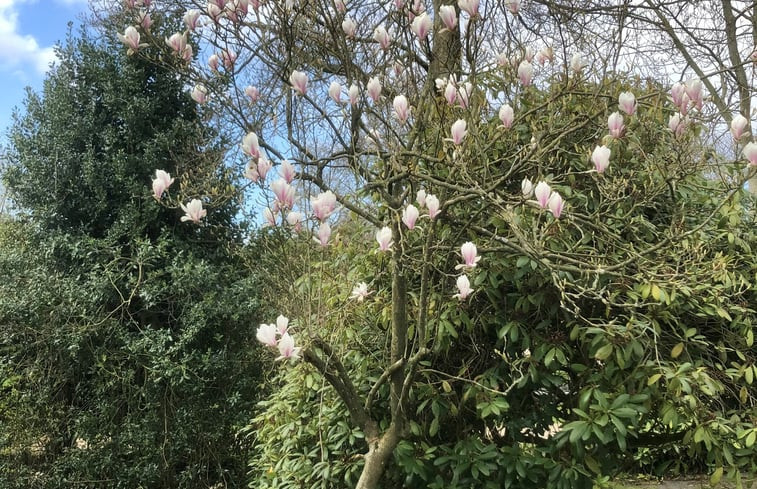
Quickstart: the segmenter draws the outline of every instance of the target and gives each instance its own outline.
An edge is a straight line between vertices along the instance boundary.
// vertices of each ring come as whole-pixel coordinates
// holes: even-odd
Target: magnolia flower
[[[353,106],[357,104],[359,95],[359,88],[354,84],[352,84],[349,89],[348,91],[348,95],[350,103]]]
[[[524,51],[524,55],[523,58],[530,63],[533,61],[534,55],[533,50],[531,46],[527,46]]]
[[[254,86],[249,85],[251,86],[246,86],[244,90],[245,95],[249,97],[251,103],[253,103],[257,102],[260,98],[260,93],[258,89]]]
[[[346,10],[346,6],[343,0],[334,0],[334,4],[337,11],[337,12],[344,13]]]
[[[294,70],[289,77],[289,81],[293,88],[297,93],[299,95],[305,95],[307,90],[308,78],[307,74],[300,71]]]
[[[676,137],[679,137],[685,131],[686,127],[686,119],[679,114],[675,114],[670,117],[668,124],[669,129],[673,132]]]
[[[525,61],[521,61],[518,67],[517,74],[518,77],[523,86],[529,86],[531,83],[533,75],[533,67],[530,62],[523,60]]]
[[[260,324],[256,332],[256,339],[263,344],[269,347],[277,347],[276,332],[276,326],[272,324]]]
[[[741,114],[737,114],[732,120],[730,126],[730,130],[734,140],[738,141],[743,135],[745,130],[749,124],[749,120]]]
[[[384,227],[376,232],[376,239],[379,245],[379,251],[386,251],[390,250],[393,243],[392,238],[392,230],[388,227]]]
[[[293,165],[287,160],[283,160],[279,168],[279,174],[287,183],[291,183],[293,181],[296,171]]]
[[[354,299],[359,302],[363,302],[370,294],[368,286],[365,282],[359,282],[353,289],[350,296],[350,299]]]
[[[199,24],[199,20],[201,13],[199,10],[194,9],[190,9],[183,15],[183,20],[186,26],[189,31],[193,31],[197,28]]]
[[[457,278],[456,285],[459,293],[453,295],[453,297],[462,300],[466,299],[474,290],[470,286],[470,282],[466,275],[462,275]]]
[[[700,79],[689,79],[685,84],[685,91],[691,102],[696,107],[701,110],[703,101],[703,85]]]
[[[374,29],[373,39],[378,42],[382,50],[388,49],[391,43],[391,38],[383,23]]]
[[[419,211],[414,205],[410,204],[403,210],[402,217],[402,221],[410,230],[414,229],[417,220],[419,216]]]
[[[514,113],[513,108],[508,104],[504,104],[499,110],[499,119],[501,120],[502,124],[505,128],[509,128],[512,126],[514,119]]]
[[[467,125],[466,121],[462,119],[459,119],[452,125],[451,130],[452,142],[456,145],[460,145],[463,139],[467,133]]]
[[[458,6],[461,10],[466,12],[472,17],[476,16],[478,12],[479,4],[479,0],[458,0]]]
[[[469,97],[473,90],[472,83],[466,82],[457,89],[456,99],[460,107],[467,110],[469,103]]]
[[[513,15],[517,15],[519,12],[521,5],[521,0],[506,0],[506,5],[508,9]]]
[[[622,92],[619,96],[619,109],[626,113],[628,115],[633,115],[636,110],[636,102],[635,95],[631,92]]]
[[[328,91],[329,97],[333,100],[338,104],[341,104],[341,93],[342,87],[340,83],[336,81],[331,81]]]
[[[675,106],[680,107],[683,102],[683,98],[685,94],[685,87],[682,83],[678,82],[672,86],[671,91],[671,97],[673,102]]]
[[[757,166],[757,143],[753,142],[749,142],[744,148],[742,152],[744,156],[749,162],[749,166]]]
[[[164,38],[166,43],[176,54],[181,54],[184,50],[187,44],[187,40],[185,34],[175,33],[168,38]]]
[[[322,222],[326,220],[331,214],[335,210],[337,201],[334,193],[329,190],[322,193],[315,197],[311,197],[311,206],[315,217]]]
[[[317,237],[312,238],[321,246],[324,247],[328,245],[328,242],[331,235],[331,230],[330,225],[326,222],[322,222],[319,226],[317,233]]]
[[[295,231],[299,232],[302,227],[302,222],[304,217],[301,212],[291,211],[287,214],[286,219],[287,223],[294,228]]]
[[[591,158],[597,172],[598,173],[603,173],[609,165],[609,159],[611,154],[611,150],[607,146],[604,145],[600,146],[596,146],[592,153]]]
[[[196,102],[200,104],[206,103],[207,99],[207,89],[203,84],[198,84],[194,86],[194,87],[191,93],[191,98]]]
[[[450,5],[444,5],[439,8],[439,15],[446,28],[451,31],[455,30],[457,23],[457,15],[454,6]]]
[[[170,174],[162,170],[158,169],[155,173],[155,177],[152,182],[152,187],[154,196],[156,200],[160,200],[163,194],[174,181]]]
[[[527,178],[528,177],[524,178],[521,184],[521,188],[523,197],[527,199],[531,196],[534,190],[534,187],[532,182]]]
[[[426,12],[422,13],[414,18],[411,24],[411,31],[421,40],[425,40],[432,27],[432,23],[431,19]]]
[[[137,14],[137,19],[141,27],[143,28],[145,32],[149,32],[152,25],[152,21],[150,13],[145,11],[140,11],[138,15]]]
[[[265,222],[264,227],[266,226],[275,227],[277,223],[276,222],[276,215],[274,211],[273,211],[269,208],[265,208],[263,211],[263,215]]]
[[[261,180],[262,178],[264,181],[268,172],[272,167],[271,163],[265,156],[261,155],[258,159],[257,164],[257,172]]]
[[[616,139],[622,137],[623,131],[624,130],[623,117],[619,112],[614,112],[609,116],[608,120],[608,124],[610,135]]]
[[[281,336],[278,343],[278,347],[280,355],[276,360],[287,359],[293,358],[298,360],[301,349],[300,347],[295,347],[295,345],[293,337],[287,333],[286,333]]]
[[[356,32],[357,26],[356,22],[350,17],[348,15],[342,22],[342,28],[347,38],[354,38]]]
[[[208,61],[208,65],[212,72],[217,72],[218,70],[220,60],[218,54],[214,54],[209,57]]]
[[[227,50],[223,50],[221,53],[221,59],[226,70],[231,70],[236,62],[237,56],[236,52]]]
[[[276,201],[281,208],[291,209],[294,204],[294,193],[295,189],[282,178],[280,178],[272,183],[270,187],[276,198]]]
[[[421,208],[425,207],[426,203],[426,199],[427,197],[425,189],[421,189],[417,191],[416,196],[416,201]]]
[[[125,29],[125,31],[123,35],[119,33],[117,35],[123,44],[127,46],[129,54],[138,51],[140,44],[140,35],[135,26],[130,26]]]
[[[540,65],[544,65],[547,62],[552,62],[554,58],[554,52],[552,46],[546,46],[539,51],[536,56],[536,60]]]
[[[564,202],[560,194],[555,191],[551,195],[548,201],[548,207],[551,212],[555,218],[559,219],[564,207]]]
[[[446,85],[444,92],[444,97],[450,107],[455,104],[457,97],[457,88],[453,81],[449,81]]]
[[[366,87],[369,95],[375,103],[379,100],[382,90],[382,86],[379,80],[375,77],[371,77],[368,82]]]
[[[253,132],[249,132],[243,139],[241,146],[243,152],[253,158],[256,158],[260,157],[260,151],[258,139],[257,135]]]
[[[279,335],[283,335],[287,333],[289,320],[288,318],[282,315],[277,316],[276,325],[276,329]]]
[[[181,222],[191,221],[195,223],[195,224],[199,224],[200,220],[207,215],[207,211],[202,207],[202,202],[198,199],[192,199],[187,205],[181,204],[181,208],[186,214],[180,218]]]
[[[440,212],[440,204],[439,200],[436,196],[432,194],[428,194],[425,199],[425,202],[428,209],[428,213],[429,217],[433,220]]]
[[[474,243],[470,242],[465,242],[461,247],[461,255],[463,259],[463,263],[456,266],[455,269],[462,269],[460,268],[468,269],[475,268],[477,264],[481,258],[477,253],[477,249]]]
[[[551,189],[549,185],[545,182],[541,180],[536,186],[534,190],[534,194],[538,203],[541,208],[546,208],[548,203],[549,198],[551,193]]]
[[[571,70],[575,73],[580,73],[587,64],[586,62],[579,53],[574,53],[571,58],[570,65]]]
[[[399,95],[394,98],[393,104],[395,115],[402,125],[407,121],[409,115],[409,108],[407,98],[403,95]]]
[[[209,2],[207,6],[206,11],[209,17],[216,23],[220,20],[224,13],[224,10],[218,5],[214,3]]]

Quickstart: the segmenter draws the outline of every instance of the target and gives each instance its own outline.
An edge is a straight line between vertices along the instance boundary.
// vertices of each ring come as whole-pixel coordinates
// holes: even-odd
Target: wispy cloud
[[[56,60],[55,53],[52,46],[40,46],[37,40],[31,35],[25,35],[20,32],[18,20],[18,6],[27,0],[0,0],[0,71],[17,74],[29,71],[38,74],[44,73],[48,70],[50,63]],[[71,2],[77,0],[67,0]]]

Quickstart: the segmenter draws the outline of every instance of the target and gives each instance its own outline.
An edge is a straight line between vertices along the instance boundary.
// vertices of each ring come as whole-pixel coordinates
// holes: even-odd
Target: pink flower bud
[[[552,192],[552,193],[548,201],[548,207],[550,211],[556,219],[559,219],[562,213],[564,205],[564,202],[561,196],[558,192]]]
[[[477,249],[474,243],[470,242],[465,242],[461,247],[461,255],[463,259],[463,263],[456,266],[455,269],[462,269],[460,268],[468,269],[475,268],[477,264],[481,258],[477,253]]]
[[[237,59],[237,55],[234,51],[223,50],[221,53],[221,58],[223,65],[226,70],[232,70]]]
[[[683,104],[683,97],[685,94],[685,87],[682,83],[678,82],[672,86],[671,91],[671,97],[674,105],[680,108]]]
[[[174,33],[169,38],[165,38],[166,44],[178,55],[182,54],[187,44],[186,38],[184,34]]]
[[[451,31],[455,30],[457,23],[457,15],[454,6],[450,5],[444,5],[439,8],[439,14],[446,28]]]
[[[384,227],[376,232],[376,239],[379,245],[379,251],[386,251],[390,250],[393,243],[392,238],[392,230],[388,227]]]
[[[422,208],[426,206],[426,199],[427,197],[425,189],[421,189],[417,191],[416,196],[416,201],[421,208]]]
[[[331,234],[331,230],[330,225],[326,222],[322,222],[319,226],[317,233],[317,238],[313,238],[319,245],[323,247],[328,246],[328,242],[330,238]]]
[[[264,226],[275,227],[277,223],[276,222],[276,216],[275,212],[268,208],[263,209],[263,216],[265,220],[265,222]]]
[[[154,196],[156,200],[160,200],[163,194],[170,186],[174,181],[170,174],[162,170],[156,170],[155,177],[152,182],[152,187]]]
[[[609,165],[609,161],[611,153],[611,150],[607,146],[601,145],[603,146],[596,146],[592,153],[591,159],[596,169],[597,173],[603,173]]]
[[[411,26],[411,31],[421,40],[425,40],[432,27],[432,23],[431,19],[428,14],[424,12],[413,19]]]
[[[277,318],[276,323],[276,329],[278,334],[284,336],[282,335],[287,334],[288,328],[289,319],[283,315],[279,315]]]
[[[191,93],[191,98],[196,102],[200,104],[206,103],[207,99],[207,90],[205,86],[201,84],[196,84]]]
[[[409,107],[407,99],[404,95],[399,95],[394,98],[393,104],[395,115],[401,124],[404,124],[407,120],[409,116]]]
[[[264,155],[260,155],[257,162],[257,172],[261,180],[265,180],[267,174],[272,167],[271,163]]]
[[[452,142],[456,145],[461,145],[462,141],[467,134],[467,125],[466,121],[462,119],[459,119],[452,125],[451,130]]]
[[[180,218],[181,222],[191,221],[198,225],[202,218],[206,216],[207,212],[204,208],[203,210],[202,202],[198,199],[193,199],[187,205],[181,204],[181,208],[186,214]]]
[[[256,339],[261,343],[269,347],[277,347],[276,330],[276,326],[272,324],[260,324],[260,325],[256,332]]]
[[[472,83],[466,82],[459,86],[456,97],[456,100],[461,108],[466,109],[468,108],[470,95],[472,93],[473,89]]]
[[[622,92],[619,96],[619,109],[629,115],[633,115],[636,110],[636,100],[634,94],[631,92]]]
[[[534,194],[539,206],[543,209],[547,207],[548,202],[551,193],[551,189],[549,185],[545,182],[541,180],[536,186],[534,190]]]
[[[137,17],[138,22],[145,32],[149,33],[152,25],[152,21],[150,13],[145,11],[140,11]]]
[[[469,16],[473,17],[478,14],[479,4],[479,0],[458,0],[458,6],[461,10],[466,12]]]
[[[686,119],[679,114],[675,114],[670,117],[668,124],[669,129],[673,132],[676,137],[680,137],[684,132],[686,128],[687,124]]]
[[[257,102],[260,98],[260,93],[258,89],[254,86],[247,86],[244,91],[245,95],[249,97],[251,103],[253,103]]]
[[[749,124],[749,120],[741,114],[737,114],[732,120],[730,126],[730,130],[734,140],[738,141],[743,135],[745,130]]]
[[[283,160],[279,168],[279,174],[286,182],[291,184],[295,176],[296,171],[293,165],[287,160]]]
[[[249,132],[243,139],[241,146],[244,153],[255,159],[260,158],[260,151],[258,139],[257,135],[253,132]]]
[[[199,24],[199,19],[201,14],[200,10],[190,9],[183,15],[183,20],[186,26],[189,31],[193,31],[197,28]]]
[[[428,208],[428,212],[429,218],[433,220],[441,212],[440,208],[440,204],[439,200],[436,196],[432,194],[428,194],[425,199],[426,207]]]
[[[697,109],[701,110],[703,102],[703,85],[700,79],[691,79],[686,82],[685,87],[685,91],[691,102]]]
[[[347,38],[354,38],[357,29],[357,25],[355,21],[348,16],[342,21],[342,28]]]
[[[356,105],[358,101],[359,93],[359,88],[354,84],[352,84],[349,89],[348,91],[348,95],[350,102],[351,105]]]
[[[218,54],[214,54],[209,57],[208,61],[208,65],[211,70],[212,71],[217,73],[218,69],[220,61]]]
[[[524,178],[521,184],[521,189],[523,197],[527,199],[531,196],[534,190],[534,187],[532,182],[528,178]]]
[[[406,225],[408,229],[414,229],[417,220],[419,216],[419,211],[414,205],[410,204],[403,210],[402,217],[402,222]]]
[[[499,119],[501,120],[502,124],[505,128],[509,128],[512,126],[514,119],[514,113],[513,108],[508,104],[504,104],[499,110]]]
[[[391,43],[391,38],[389,34],[383,24],[375,28],[373,36],[374,40],[378,42],[382,50],[388,49]]]
[[[325,221],[335,210],[337,201],[334,193],[329,190],[329,191],[324,192],[315,197],[311,197],[311,205],[314,216],[321,222]]]
[[[475,289],[471,289],[469,280],[466,275],[462,275],[457,278],[456,285],[459,293],[453,295],[453,297],[462,300],[466,299]]]
[[[757,166],[757,143],[753,142],[749,142],[744,148],[742,152],[744,156],[749,162],[749,166]]]
[[[380,81],[375,77],[371,77],[368,82],[366,87],[369,95],[374,102],[377,103],[379,99],[381,94],[382,88]]]
[[[294,338],[287,333],[286,333],[281,336],[278,343],[278,347],[280,355],[276,360],[298,359],[301,348],[299,347],[295,347]]]
[[[609,116],[608,120],[608,124],[610,135],[616,139],[622,137],[624,129],[623,116],[618,112],[614,112]]]
[[[523,86],[529,86],[531,83],[533,75],[533,67],[529,62],[524,60],[518,65],[517,75],[519,79]]]
[[[457,89],[455,85],[452,81],[449,81],[446,86],[444,90],[444,97],[447,102],[450,106],[454,105],[457,98]]]
[[[127,46],[129,53],[136,52],[139,50],[140,44],[140,34],[134,26],[130,26],[125,29],[124,34],[117,34],[122,43]]]
[[[289,80],[291,85],[298,95],[305,95],[307,91],[308,77],[306,73],[300,71],[294,70],[291,74]]]

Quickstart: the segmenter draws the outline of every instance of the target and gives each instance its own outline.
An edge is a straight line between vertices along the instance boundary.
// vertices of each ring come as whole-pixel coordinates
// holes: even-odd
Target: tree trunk
[[[357,484],[356,489],[377,489],[390,459],[401,438],[394,422],[382,437],[369,442],[369,449],[365,456],[365,464]]]

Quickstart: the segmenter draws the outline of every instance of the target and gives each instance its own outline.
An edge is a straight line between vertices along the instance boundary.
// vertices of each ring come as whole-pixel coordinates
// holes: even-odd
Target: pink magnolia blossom
[[[191,45],[187,44],[179,55],[180,58],[187,62],[191,62],[193,58],[193,49]]]
[[[257,135],[253,132],[249,132],[243,139],[241,146],[244,153],[255,159],[260,157],[260,152],[259,143]]]
[[[732,120],[730,126],[730,130],[734,140],[738,141],[743,136],[744,132],[749,124],[749,120],[741,114],[737,114]]]
[[[237,57],[237,53],[233,51],[223,50],[221,53],[221,58],[223,65],[226,70],[232,70],[236,61]]]
[[[186,214],[180,218],[181,222],[191,221],[195,223],[195,224],[199,224],[200,220],[207,215],[207,211],[203,208],[201,200],[197,199],[192,199],[187,205],[181,204],[181,208]]]
[[[217,72],[219,67],[220,59],[218,55],[214,54],[209,57],[208,62],[208,66],[213,72]]]
[[[261,155],[258,159],[257,164],[257,171],[259,175],[260,179],[265,180],[267,174],[272,167],[271,162],[265,156]]]
[[[276,330],[279,335],[287,334],[288,329],[289,319],[283,315],[279,315],[276,320]]]
[[[617,139],[622,137],[624,131],[623,116],[618,112],[614,112],[609,116],[608,121],[608,125],[609,131],[611,136]]]
[[[278,343],[278,347],[280,355],[276,360],[298,359],[300,354],[301,348],[299,347],[295,347],[295,343],[293,337],[287,333],[286,333],[281,336]]]
[[[417,220],[419,216],[419,211],[414,205],[410,204],[403,210],[402,217],[402,222],[406,225],[408,229],[414,229]]]
[[[207,99],[207,89],[203,84],[198,84],[194,86],[194,87],[191,93],[191,98],[196,102],[200,104],[206,103]]]
[[[522,180],[521,185],[521,189],[523,197],[527,199],[528,198],[532,195],[534,190],[534,186],[530,179],[529,180],[527,177]]]
[[[595,167],[597,173],[603,173],[609,165],[609,161],[611,154],[611,150],[607,146],[604,145],[600,146],[596,146],[591,155],[591,160]]]
[[[333,100],[338,104],[341,104],[341,95],[342,87],[340,83],[336,81],[331,81],[328,91],[329,97]]]
[[[578,53],[574,53],[571,58],[570,64],[570,68],[573,73],[580,73],[587,65],[587,63],[582,56]]]
[[[527,87],[531,84],[533,75],[533,66],[529,62],[524,60],[520,62],[519,67],[518,65],[517,75],[522,85]]]
[[[450,106],[454,105],[457,98],[457,88],[453,81],[449,81],[446,85],[444,92],[444,97],[447,102]]]
[[[347,16],[342,22],[342,28],[347,38],[354,38],[356,33],[357,28],[357,24],[351,17]]]
[[[467,134],[467,125],[466,121],[462,119],[459,119],[452,125],[451,130],[452,142],[456,145],[461,145],[462,141]]]
[[[514,119],[514,109],[508,104],[504,104],[499,110],[499,119],[501,120],[503,127],[508,128],[512,126]]]
[[[366,88],[369,95],[375,104],[379,100],[382,90],[382,86],[379,80],[375,77],[371,77],[368,82]]]
[[[388,227],[384,227],[376,232],[376,239],[379,245],[379,251],[386,251],[390,250],[393,243],[392,238],[392,230]]]
[[[685,117],[682,117],[681,114],[675,114],[670,117],[668,124],[669,129],[673,132],[676,137],[680,137],[684,132],[686,128],[687,124]]]
[[[276,201],[280,208],[291,209],[294,204],[294,193],[295,189],[282,178],[280,178],[271,184],[271,190],[274,194],[276,198]]]
[[[187,40],[185,34],[175,33],[168,38],[164,38],[166,43],[174,52],[174,53],[179,55],[182,54],[187,44]]]
[[[276,219],[276,212],[275,212],[269,208],[265,208],[263,211],[263,217],[265,221],[264,227],[267,226],[272,227],[276,227],[277,224]]]
[[[350,103],[353,106],[357,104],[359,95],[359,89],[356,84],[352,84],[349,89],[348,91],[348,95]]]
[[[636,110],[636,102],[635,95],[631,92],[622,92],[619,96],[619,109],[626,113],[628,115],[633,115]]]
[[[244,177],[250,180],[255,183],[256,183],[260,180],[260,176],[258,171],[254,163],[255,162],[250,161],[247,165],[245,169]]]
[[[549,198],[551,193],[551,189],[549,185],[545,182],[541,180],[536,186],[534,190],[534,194],[539,206],[542,208],[546,208],[548,203]]]
[[[682,83],[678,82],[672,86],[671,91],[671,97],[674,105],[680,108],[683,104],[684,99],[683,98],[685,94],[685,87]]]
[[[548,207],[550,211],[556,219],[559,219],[563,211],[564,206],[564,202],[560,194],[555,191],[551,195],[548,201]]]
[[[287,183],[291,183],[295,177],[296,171],[293,165],[287,160],[283,160],[279,168],[279,174]]]
[[[155,173],[155,177],[152,182],[153,194],[156,200],[160,200],[163,194],[170,186],[174,182],[174,178],[171,178],[170,174],[162,170],[158,169]]]
[[[432,27],[432,23],[431,19],[426,12],[422,13],[414,18],[411,24],[411,31],[421,40],[425,40]]]
[[[153,22],[152,21],[150,13],[145,11],[140,11],[138,15],[137,14],[137,19],[140,25],[144,31],[149,33]]]
[[[393,103],[394,112],[396,117],[401,124],[405,124],[409,116],[409,107],[407,99],[404,95],[399,95],[394,98]]]
[[[346,6],[343,0],[334,0],[334,4],[337,11],[337,12],[342,13],[346,12]]]
[[[466,299],[470,294],[474,292],[474,289],[471,288],[469,279],[464,275],[462,275],[457,278],[456,283],[458,293],[453,295],[453,297],[462,300]]]
[[[506,5],[509,11],[514,15],[518,15],[519,11],[521,7],[521,0],[506,0]]]
[[[368,286],[365,282],[359,282],[353,289],[350,296],[350,299],[354,299],[359,302],[363,302],[370,294]]]
[[[245,86],[244,92],[247,97],[249,97],[251,103],[253,103],[257,102],[260,98],[260,92],[257,87],[249,85],[251,86]]]
[[[315,197],[311,197],[311,206],[313,211],[313,215],[321,222],[325,221],[334,211],[336,207],[337,201],[335,194],[329,190],[322,193]]]
[[[463,259],[463,263],[459,264],[454,268],[459,269],[468,269],[475,268],[477,264],[481,258],[477,252],[477,248],[474,243],[470,242],[465,242],[461,247],[461,255]]]
[[[194,31],[199,25],[199,21],[201,13],[199,10],[193,9],[189,9],[191,10],[186,11],[183,17],[183,20],[186,26],[189,31]]]
[[[469,14],[472,18],[478,14],[479,4],[479,0],[458,0],[458,7],[463,11]]]
[[[750,143],[746,144],[742,152],[744,156],[749,162],[749,166],[757,166],[757,143],[753,142],[748,142]]]
[[[469,82],[465,82],[459,86],[457,91],[456,100],[461,108],[467,109],[469,105],[469,100],[473,90],[473,85]]]
[[[124,34],[117,34],[122,43],[127,46],[129,54],[133,53],[138,51],[140,47],[140,35],[136,27],[132,26],[128,26],[125,30]]]
[[[306,73],[300,71],[294,70],[291,74],[289,78],[290,83],[299,96],[300,95],[304,96],[307,91],[308,77]]]
[[[287,214],[286,219],[287,223],[294,228],[295,231],[299,232],[302,228],[302,222],[304,218],[303,213],[295,211],[291,211]]]
[[[701,110],[703,102],[703,85],[700,79],[693,78],[687,81],[685,85],[685,91],[691,102],[697,109]]]
[[[216,3],[208,2],[206,9],[207,15],[214,21],[212,22],[218,23],[224,14],[224,9]]]
[[[383,24],[382,24],[375,28],[373,35],[373,39],[378,42],[382,50],[387,50],[391,43],[391,37]]]
[[[457,23],[457,14],[454,6],[450,5],[444,5],[439,8],[439,14],[441,19],[445,26],[445,28],[451,31],[455,30]]]
[[[277,342],[276,335],[277,335],[276,326],[273,324],[260,324],[256,332],[256,339],[261,343],[266,346],[275,348],[277,346]]]
[[[428,214],[430,219],[435,219],[437,215],[441,212],[440,207],[440,201],[436,196],[432,194],[428,194],[425,199],[425,202],[428,209]]]
[[[546,46],[539,51],[536,56],[536,60],[541,66],[548,62],[552,62],[554,58],[554,52],[552,46]]]
[[[330,225],[326,222],[322,222],[319,226],[317,233],[317,237],[312,238],[321,246],[324,247],[328,246],[328,242],[330,238],[331,234],[331,230]]]
[[[423,189],[419,189],[416,194],[416,201],[421,208],[425,207],[426,206],[426,202],[427,196],[426,191]]]

